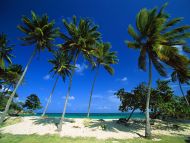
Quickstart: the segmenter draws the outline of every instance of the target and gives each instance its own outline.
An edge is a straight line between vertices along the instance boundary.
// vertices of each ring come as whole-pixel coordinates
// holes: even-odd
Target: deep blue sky
[[[115,66],[115,75],[111,76],[103,69],[100,70],[95,87],[93,101],[91,111],[94,112],[118,112],[118,108],[119,102],[113,94],[117,89],[124,88],[129,91],[140,83],[140,82],[147,81],[148,73],[143,72],[138,69],[137,63],[139,52],[128,48],[124,43],[124,40],[131,39],[126,31],[129,24],[135,24],[135,18],[140,9],[145,7],[148,8],[159,7],[167,1],[163,0],[79,0],[29,0],[0,0],[0,32],[6,33],[12,44],[16,44],[14,51],[16,57],[13,61],[24,66],[25,66],[34,47],[24,47],[20,45],[22,43],[17,39],[23,35],[16,27],[17,25],[21,23],[21,19],[22,15],[30,16],[30,11],[33,10],[38,14],[47,13],[51,19],[55,19],[56,25],[63,29],[62,18],[71,18],[74,14],[78,17],[90,17],[94,22],[100,26],[99,30],[102,34],[103,41],[112,43],[112,50],[118,51],[119,64]],[[40,98],[44,106],[55,80],[48,73],[52,66],[46,61],[52,57],[47,51],[44,51],[34,59],[25,78],[25,83],[18,89],[19,100],[25,100],[26,97],[32,93],[36,93]],[[74,76],[72,89],[71,92],[71,98],[68,105],[67,112],[87,112],[87,108],[90,89],[94,74],[87,66],[86,62],[81,57],[77,64],[80,64],[80,68]],[[168,0],[169,4],[165,10],[170,14],[171,18],[178,17],[184,17],[183,24],[190,24],[189,8],[190,2],[189,0]],[[60,79],[54,94],[51,105],[49,107],[48,112],[62,112],[63,105],[67,87],[67,82],[63,83]],[[153,86],[155,86],[155,81],[160,77],[157,72],[153,71]],[[180,94],[177,84],[171,84],[177,95],[181,95]],[[190,87],[186,86],[182,87],[186,90]]]

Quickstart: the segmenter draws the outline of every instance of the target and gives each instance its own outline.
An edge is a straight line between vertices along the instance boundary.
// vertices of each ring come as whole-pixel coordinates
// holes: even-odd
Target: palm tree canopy
[[[20,78],[23,72],[23,67],[22,66],[17,64],[12,64],[14,65],[11,65],[6,69],[7,73],[6,71],[8,79],[11,81],[12,81],[13,84],[16,84]]]
[[[50,21],[49,23],[49,19],[47,15],[42,15],[41,17],[37,16],[32,10],[31,15],[32,13],[32,18],[30,19],[25,16],[24,15],[22,19],[23,25],[18,25],[18,29],[22,31],[26,36],[19,38],[24,41],[23,45],[28,46],[28,45],[32,45],[34,44],[39,51],[44,49],[46,48],[50,51],[53,46],[53,42],[56,37],[58,37],[59,33],[59,29],[58,28],[54,28],[54,21]]]
[[[95,25],[90,19],[81,18],[78,23],[77,20],[76,16],[73,16],[71,23],[64,19],[63,20],[64,27],[66,28],[67,33],[61,33],[61,36],[65,42],[65,43],[60,45],[64,50],[66,49],[71,51],[71,55],[75,55],[76,52],[82,52],[83,56],[87,59],[90,60],[90,54],[89,54],[92,49],[92,46],[97,43],[100,39],[101,34],[97,31],[98,27],[99,26]]]
[[[1,71],[1,73],[0,80],[4,82],[6,84],[10,84],[15,85],[17,83],[21,76],[23,72],[23,69],[21,65],[13,64],[11,65],[10,65],[5,69]]]
[[[137,33],[131,25],[129,25],[128,30],[128,32],[133,39],[133,41],[126,41],[127,44],[129,48],[141,49],[140,50],[140,54],[138,62],[141,69],[146,70],[146,56],[148,55],[150,58],[155,68],[156,68],[160,75],[165,76],[166,76],[166,73],[164,68],[163,63],[165,63],[172,67],[174,67],[179,70],[183,70],[184,68],[183,64],[184,58],[179,53],[177,46],[182,46],[185,52],[188,52],[189,48],[186,44],[185,39],[190,37],[190,32],[187,31],[190,27],[189,25],[181,26],[176,28],[176,24],[180,22],[181,22],[182,18],[175,18],[171,20],[168,20],[169,16],[167,13],[164,13],[164,8],[165,8],[167,4],[166,4],[158,11],[157,12],[157,8],[155,8],[151,10],[143,9],[138,13],[136,21]]]
[[[190,72],[188,68],[187,68],[182,71],[174,70],[171,75],[171,78],[172,82],[176,82],[178,79],[180,83],[185,84],[183,83],[190,84],[189,80],[190,82]]]
[[[7,37],[4,33],[1,33],[0,36],[0,68],[4,69],[5,67],[5,62],[8,62],[6,63],[12,64],[11,58],[14,57],[11,53],[13,49],[11,45],[8,45],[9,40],[8,42]]]
[[[98,66],[100,65],[104,67],[106,71],[108,71],[112,76],[114,73],[114,69],[110,66],[113,64],[117,64],[118,62],[117,55],[116,57],[116,52],[112,52],[110,51],[111,45],[108,43],[97,43],[96,46],[98,48],[94,48],[94,51],[93,49],[92,54],[95,58],[95,62],[94,67]]]
[[[76,68],[69,63],[71,63],[71,59],[67,52],[65,50],[64,52],[61,50],[57,50],[59,51],[55,51],[53,55],[54,55],[53,59],[48,61],[53,65],[53,67],[50,71],[50,72],[54,72],[54,75],[57,74],[61,76],[64,81],[65,81],[66,77],[71,75],[71,72],[73,68]]]

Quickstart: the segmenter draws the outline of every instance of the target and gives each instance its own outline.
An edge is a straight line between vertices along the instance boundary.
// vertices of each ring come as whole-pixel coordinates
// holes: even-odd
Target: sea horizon
[[[92,113],[90,114],[90,118],[95,119],[115,119],[124,118],[128,118],[129,114],[130,116],[130,111],[129,113]],[[66,113],[65,118],[85,118],[87,117],[87,113]],[[134,118],[132,119],[137,118],[144,119],[144,113],[139,112],[135,112],[135,114],[134,112],[131,118]],[[61,117],[62,113],[46,113],[46,116],[49,117]],[[22,116],[41,116],[42,113],[37,113],[34,115],[30,114],[24,115]]]

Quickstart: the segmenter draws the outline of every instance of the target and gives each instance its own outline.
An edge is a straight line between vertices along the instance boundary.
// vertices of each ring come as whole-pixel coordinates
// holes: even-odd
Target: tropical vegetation
[[[24,69],[21,65],[12,62],[14,46],[10,44],[6,34],[0,34],[0,111],[2,111],[0,119],[0,124],[5,123],[7,115],[17,115],[21,112],[34,112],[42,107],[40,99],[35,93],[28,96],[25,102],[19,100],[19,96],[17,93],[18,88],[25,82],[24,78],[29,67],[36,54],[46,50],[51,54],[52,58],[48,60],[52,67],[50,72],[55,81],[45,107],[41,116],[45,116],[52,98],[53,94],[60,78],[65,82],[68,77],[68,87],[64,102],[62,115],[57,126],[57,131],[61,131],[64,120],[68,102],[72,86],[73,77],[77,68],[77,61],[80,58],[87,62],[93,72],[95,69],[95,74],[90,92],[87,113],[87,118],[90,118],[90,112],[95,83],[99,73],[100,68],[102,68],[111,75],[114,75],[114,65],[119,63],[119,59],[116,51],[111,51],[111,44],[108,42],[103,42],[102,34],[99,31],[99,26],[94,23],[90,18],[78,18],[74,15],[71,20],[62,19],[63,27],[55,28],[55,21],[50,21],[47,15],[38,16],[32,10],[30,18],[23,16],[22,23],[17,28],[25,35],[19,39],[23,42],[22,46],[34,46],[33,52],[29,60]],[[123,88],[118,90],[115,94],[121,102],[119,109],[122,112],[130,112],[129,116],[125,119],[120,119],[118,123],[128,123],[133,115],[134,112],[138,110],[145,114],[145,119],[146,123],[145,130],[145,137],[151,138],[151,119],[159,119],[163,120],[174,119],[190,119],[190,89],[186,95],[182,87],[182,83],[189,86],[190,82],[190,63],[189,57],[190,49],[187,44],[187,41],[190,37],[190,25],[179,25],[183,18],[170,18],[168,13],[164,11],[167,4],[165,4],[158,10],[157,8],[149,9],[144,8],[137,14],[136,21],[136,29],[131,25],[128,26],[128,33],[131,38],[125,41],[127,47],[139,51],[138,66],[142,71],[148,71],[148,82],[139,83],[132,91],[127,91]],[[169,80],[161,80],[159,78],[156,82],[156,87],[152,87],[153,76],[152,74],[154,69],[164,78],[169,78]],[[169,86],[177,81],[182,95],[175,95],[173,89]],[[15,136],[9,135],[4,135],[0,140],[2,142],[6,142],[15,138]],[[25,136],[17,136],[21,142]],[[45,142],[46,138],[42,138],[40,142]],[[61,142],[59,137],[57,142]],[[183,55],[180,50],[185,53]],[[166,139],[163,136],[163,141]],[[139,141],[145,141],[140,139]]]
[[[78,57],[81,55],[87,60],[90,62],[92,61],[91,53],[95,44],[100,40],[100,33],[97,31],[98,27],[98,26],[93,23],[90,19],[82,18],[78,21],[77,20],[76,16],[73,16],[72,21],[70,22],[66,21],[68,20],[63,19],[63,23],[67,33],[61,33],[61,37],[64,41],[64,43],[59,45],[62,50],[69,53],[71,59],[72,59],[73,65],[75,68]],[[65,100],[62,116],[58,127],[58,131],[61,131],[62,129],[62,123],[64,119],[67,105],[68,99],[69,98],[72,84],[72,78],[74,74],[75,70],[74,68],[71,73],[71,75],[69,79],[69,85],[67,90],[67,94]]]
[[[23,108],[27,108],[25,109],[29,110],[29,112],[32,112],[38,109],[41,109],[42,108],[39,97],[35,94],[30,94],[32,95],[29,95],[26,99],[25,103],[23,104]]]
[[[56,76],[56,79],[51,92],[49,97],[45,108],[43,112],[42,117],[44,116],[48,108],[49,104],[51,101],[52,95],[54,91],[58,81],[59,77],[61,77],[65,82],[66,77],[67,77],[71,76],[71,72],[75,67],[70,64],[71,60],[71,59],[68,54],[67,52],[63,52],[62,50],[59,50],[54,52],[54,58],[48,61],[53,65],[53,68],[49,71],[52,72],[53,72],[53,76]]]
[[[187,101],[183,98],[185,97],[180,97],[176,95],[175,95],[173,90],[169,85],[170,81],[166,80],[157,80],[157,87],[155,88],[151,88],[150,112],[150,118],[153,119],[160,119],[164,120],[171,119],[190,119],[190,108],[185,102]],[[122,122],[126,123],[129,121],[133,114],[136,110],[140,110],[140,112],[145,113],[146,109],[146,94],[148,90],[148,88],[145,82],[143,82],[136,87],[130,92],[126,92],[124,88],[118,90],[115,94],[120,100],[121,104],[120,103],[119,110],[122,112],[127,112],[131,111],[127,119],[121,119],[120,122]],[[186,96],[185,94],[186,99],[187,97],[188,99],[188,91]]]
[[[95,69],[96,67],[96,71],[94,79],[92,85],[91,89],[89,102],[88,109],[87,117],[89,118],[90,114],[90,109],[92,100],[92,96],[95,84],[96,79],[98,75],[99,68],[102,66],[109,74],[113,75],[114,73],[114,71],[112,67],[111,66],[112,64],[116,64],[118,62],[116,54],[116,52],[111,52],[110,49],[110,44],[108,43],[100,43],[96,44],[96,46],[97,48],[92,51],[92,54],[95,59],[91,62],[93,62],[92,64],[92,68]]]
[[[8,100],[4,111],[0,119],[0,124],[2,123],[5,117],[6,116],[12,101],[18,88],[23,80],[24,77],[33,59],[37,52],[39,52],[47,48],[50,52],[52,50],[53,46],[53,42],[54,40],[57,36],[59,32],[57,28],[54,28],[54,21],[49,22],[48,16],[47,15],[43,15],[42,17],[37,16],[32,10],[31,15],[32,13],[32,19],[30,19],[25,16],[23,16],[22,21],[23,21],[23,25],[19,25],[18,28],[18,29],[22,31],[25,35],[24,37],[20,38],[23,42],[24,41],[23,45],[25,46],[34,45],[35,47],[35,48],[24,70],[13,91]],[[4,52],[7,53],[6,59],[8,56],[9,58],[9,52]],[[2,44],[2,47],[4,47],[4,44]],[[6,56],[1,56],[4,57]]]
[[[152,64],[161,76],[167,76],[165,64],[172,68],[176,70],[182,74],[187,72],[186,69],[189,69],[189,61],[187,57],[180,54],[177,47],[181,46],[185,52],[188,48],[186,45],[185,39],[190,38],[190,33],[186,30],[190,29],[190,25],[179,26],[181,27],[176,27],[176,24],[180,22],[183,18],[175,18],[170,21],[169,16],[164,10],[167,5],[165,3],[159,11],[156,8],[149,10],[145,8],[143,9],[137,14],[136,23],[137,33],[131,24],[128,28],[128,32],[134,40],[132,41],[126,41],[127,47],[137,49],[141,52],[138,59],[138,65],[140,69],[146,71],[147,67],[147,60],[148,62],[148,72],[149,76],[148,83],[148,92],[146,98],[146,120],[145,137],[151,137],[151,130],[149,114],[149,109],[151,93],[152,77]]]

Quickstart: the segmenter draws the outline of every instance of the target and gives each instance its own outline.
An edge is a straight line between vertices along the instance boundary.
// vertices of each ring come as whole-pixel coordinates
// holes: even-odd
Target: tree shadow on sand
[[[144,130],[145,126],[145,121],[143,120],[133,120],[129,122],[124,124],[119,124],[117,121],[119,120],[111,120],[103,121],[105,120],[101,120],[97,122],[95,121],[91,121],[91,124],[88,126],[91,128],[95,128],[99,127],[104,126],[106,127],[106,131],[119,132],[117,131],[129,132],[134,133],[141,137],[144,137],[144,135],[140,134],[139,131],[142,130],[140,131]],[[163,130],[182,131],[186,131],[184,130],[189,128],[180,125],[179,123],[175,122],[166,122],[160,121],[162,122],[152,121],[151,124],[153,130],[156,129]]]
[[[156,122],[153,126],[154,129],[166,130],[181,131],[185,131],[183,130],[188,129],[188,127],[183,126],[179,123],[181,122],[175,122],[167,121],[163,121],[161,122]]]
[[[129,122],[124,124],[120,124],[119,125],[118,120],[91,120],[89,125],[86,127],[94,129],[95,128],[100,128],[104,127],[106,128],[102,130],[113,132],[120,132],[118,131],[133,133],[137,134],[140,137],[144,137],[144,134],[142,134],[142,130],[144,130],[145,126],[145,120],[134,120],[134,119]],[[179,122],[174,122],[158,121],[154,121],[154,119],[151,123],[152,130],[156,130],[157,129],[165,131],[165,130],[180,131],[186,131],[184,130],[188,128],[186,126],[182,126]],[[54,124],[57,128],[60,120],[60,118],[52,117],[48,117],[46,118],[36,118],[32,119],[35,125],[36,124],[43,124],[41,125]],[[69,122],[67,123],[72,123],[76,122],[72,119],[64,119],[64,123]],[[185,142],[189,143],[190,138],[187,138],[189,139]],[[178,135],[180,135],[179,133]],[[176,134],[177,136],[177,133]]]
[[[57,128],[60,121],[60,118],[53,117],[41,118],[43,117],[39,118],[36,118],[32,119],[34,124],[43,124],[41,125],[54,124]],[[64,119],[64,123],[65,122],[73,123],[75,121],[71,119]]]
[[[105,131],[117,132],[120,131],[127,132],[131,132],[136,134],[140,136],[141,137],[142,137],[144,136],[138,133],[139,130],[143,130],[145,126],[143,122],[144,121],[141,121],[130,123],[125,124],[125,125],[117,123],[118,120],[108,120],[106,121],[97,121],[99,122],[92,121],[90,125],[89,124],[89,128],[97,128],[102,126],[102,125],[106,127]]]

